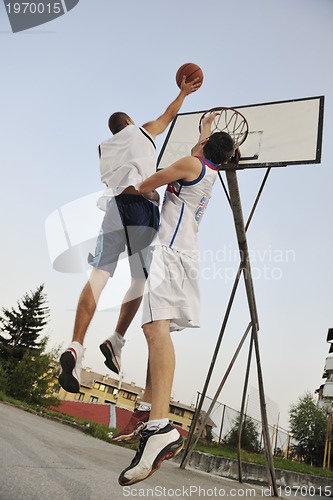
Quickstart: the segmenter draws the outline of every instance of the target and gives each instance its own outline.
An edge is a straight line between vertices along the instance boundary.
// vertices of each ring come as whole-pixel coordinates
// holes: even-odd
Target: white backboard
[[[241,106],[230,106],[242,113],[248,121],[249,133],[247,138],[240,148],[242,157],[239,166],[241,168],[252,168],[274,166],[282,166],[298,164],[320,163],[321,155],[324,102],[324,96],[319,96],[292,100]],[[195,112],[178,114],[172,123],[158,160],[158,169],[168,166],[180,158],[191,154],[191,149],[197,142],[199,135],[199,122],[202,115],[206,110]]]

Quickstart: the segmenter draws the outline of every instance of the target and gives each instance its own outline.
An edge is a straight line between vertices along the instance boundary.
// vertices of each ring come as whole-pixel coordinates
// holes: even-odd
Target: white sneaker
[[[80,379],[82,366],[82,362],[84,355],[84,349],[82,345],[78,342],[72,342],[65,352],[61,355],[60,360],[62,371],[58,379],[60,384],[62,388],[68,392],[74,393],[78,393],[80,390]]]
[[[119,477],[118,481],[121,486],[131,485],[136,483],[145,479],[159,469],[162,462],[175,456],[180,452],[183,447],[183,439],[178,432],[179,431],[169,424],[158,430],[141,430],[141,438],[139,446],[135,456],[131,463],[127,468],[123,470]]]
[[[105,358],[104,364],[112,371],[119,374],[121,370],[121,351],[126,340],[119,338],[121,336],[117,334],[113,334],[110,338],[106,339],[99,347]]]

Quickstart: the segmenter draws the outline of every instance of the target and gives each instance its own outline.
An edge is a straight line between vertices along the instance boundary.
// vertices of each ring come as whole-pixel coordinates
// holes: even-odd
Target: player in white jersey
[[[215,114],[211,113],[203,122],[199,142],[192,152],[195,156],[186,157],[158,172],[139,185],[139,191],[144,194],[167,183],[158,236],[154,242],[153,256],[144,299],[142,324],[148,346],[149,356],[146,387],[144,397],[145,401],[151,402],[151,409],[149,419],[145,427],[140,430],[140,443],[136,454],[131,464],[120,474],[119,483],[124,486],[136,483],[146,478],[159,468],[162,461],[176,455],[183,447],[183,440],[176,428],[169,424],[168,416],[175,362],[174,350],[170,332],[188,327],[200,327],[199,313],[200,303],[198,283],[199,279],[197,231],[211,194],[212,188],[217,176],[219,165],[228,161],[233,156],[235,147],[232,138],[224,132],[219,132],[209,135]]]
[[[114,333],[99,346],[105,358],[105,364],[111,370],[119,374],[121,350],[124,344],[124,336],[140,305],[145,281],[147,277],[147,260],[149,246],[156,232],[159,222],[158,197],[156,192],[143,195],[137,190],[137,186],[156,171],[156,148],[154,140],[157,135],[163,132],[177,114],[186,96],[198,89],[200,84],[197,79],[186,84],[184,76],[179,94],[160,117],[138,128],[126,113],[116,112],[109,118],[109,127],[113,136],[99,145],[101,181],[106,184],[106,191],[98,201],[98,205],[105,213],[94,256],[89,254],[88,261],[93,267],[89,280],[81,292],[76,314],[72,342],[60,358],[62,371],[59,377],[59,383],[68,392],[80,392],[80,373],[84,350],[83,343],[89,325],[93,317],[101,293],[109,278],[113,276],[119,256],[126,248],[128,253],[131,273],[131,285],[124,298]]]

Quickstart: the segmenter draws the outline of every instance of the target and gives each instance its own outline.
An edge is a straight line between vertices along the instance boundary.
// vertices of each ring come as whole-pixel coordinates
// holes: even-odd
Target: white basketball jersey
[[[191,182],[179,181],[168,184],[165,194],[161,215],[161,223],[158,234],[158,237],[155,244],[165,245],[182,253],[193,257],[197,256],[198,248],[197,236],[198,228],[211,196],[212,188],[217,177],[218,167],[210,161],[202,157],[198,157],[202,164],[202,169],[201,173],[197,179]]]
[[[100,155],[100,171],[102,183],[106,184],[107,188],[103,195],[99,199],[97,204],[100,209],[106,210],[106,206],[110,198],[118,195],[126,188],[132,185],[135,187],[144,180],[155,173],[156,169],[156,147],[153,138],[145,129],[136,127],[135,125],[128,125],[109,139],[101,143],[99,147]]]

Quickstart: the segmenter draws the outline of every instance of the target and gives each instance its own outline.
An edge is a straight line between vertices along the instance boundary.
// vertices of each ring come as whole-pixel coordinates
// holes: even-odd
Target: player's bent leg
[[[145,390],[140,403],[137,409],[135,409],[126,427],[117,434],[112,438],[115,441],[120,442],[121,441],[132,442],[141,438],[141,432],[150,418],[151,404],[151,385],[150,380],[149,361],[148,359]]]
[[[104,270],[94,268],[92,271],[88,281],[82,291],[79,299],[74,326],[73,338],[72,340],[83,344],[84,338],[88,327],[93,317],[101,294],[110,276],[108,272]]]
[[[170,424],[164,424],[162,428],[154,423],[168,419],[169,408],[175,362],[174,350],[170,335],[170,320],[161,320],[145,324],[143,328],[148,345],[149,353],[149,366],[147,379],[152,387],[147,392],[151,391],[151,410],[149,420],[146,427],[141,431],[141,440],[135,456],[130,465],[122,471],[118,479],[121,486],[134,484],[147,478],[158,469],[163,461],[177,455],[183,447],[183,440],[178,431]]]
[[[115,329],[119,334],[124,335],[134,318],[140,306],[142,299],[146,279],[132,277],[130,286],[125,295],[122,303],[118,320],[117,324]]]
[[[175,365],[175,354],[173,345],[170,334],[170,320],[160,320],[148,323],[143,326],[143,330],[148,344],[149,356],[149,372],[150,378],[152,399],[151,401],[152,405],[150,419],[155,420],[167,418],[169,413],[169,407],[173,380]]]
[[[62,370],[59,376],[59,384],[68,392],[77,393],[80,389],[80,380],[83,356],[84,352],[83,343],[87,329],[94,314],[99,297],[110,275],[105,270],[93,269],[89,280],[81,292],[77,309],[73,335],[72,342],[65,351],[61,354],[60,361]]]
[[[123,337],[134,318],[141,304],[145,281],[145,279],[138,279],[132,277],[130,286],[123,300],[120,311],[114,334],[107,339],[100,345],[100,349],[105,358],[104,364],[112,371],[118,374],[121,370],[121,352],[125,342]]]

